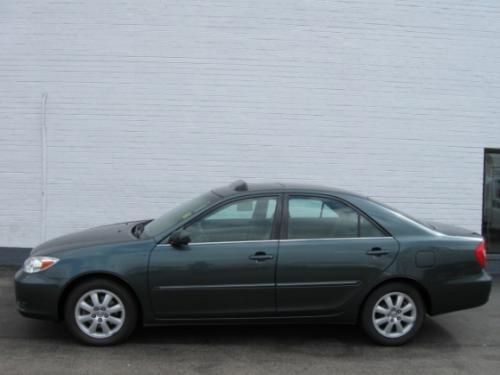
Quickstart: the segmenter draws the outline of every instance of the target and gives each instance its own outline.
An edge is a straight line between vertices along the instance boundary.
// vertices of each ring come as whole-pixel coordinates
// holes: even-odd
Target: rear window
[[[432,225],[414,217],[398,209],[369,197],[367,197],[367,199],[373,202],[402,216],[407,218],[408,219],[426,227],[430,229],[435,229]]]

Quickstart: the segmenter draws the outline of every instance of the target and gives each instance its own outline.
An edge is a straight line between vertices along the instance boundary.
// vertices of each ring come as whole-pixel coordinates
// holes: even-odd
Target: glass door
[[[484,182],[483,205],[483,214],[482,233],[487,242],[487,251],[493,253],[500,253],[500,149],[485,149],[484,170]]]

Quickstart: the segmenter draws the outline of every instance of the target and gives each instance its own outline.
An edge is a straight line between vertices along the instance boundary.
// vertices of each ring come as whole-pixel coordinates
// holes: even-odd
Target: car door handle
[[[379,247],[374,247],[365,254],[375,256],[380,256],[389,254],[389,252]]]
[[[274,258],[274,256],[266,254],[266,253],[262,251],[258,251],[253,255],[249,256],[250,261],[251,260],[255,260],[257,262],[263,261],[270,260]]]

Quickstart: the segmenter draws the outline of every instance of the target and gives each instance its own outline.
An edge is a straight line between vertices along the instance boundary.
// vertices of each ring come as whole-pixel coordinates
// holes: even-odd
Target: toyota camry
[[[443,224],[422,222],[370,198],[342,190],[299,184],[249,184],[238,180],[231,185],[215,189],[178,206],[158,218],[101,226],[56,238],[35,247],[15,277],[17,308],[23,316],[65,322],[70,332],[83,343],[97,345],[115,344],[126,339],[136,326],[244,323],[307,322],[359,324],[371,339],[380,344],[395,345],[406,343],[419,331],[425,317],[483,305],[488,301],[492,280],[485,270],[486,256],[485,244],[479,233]]]

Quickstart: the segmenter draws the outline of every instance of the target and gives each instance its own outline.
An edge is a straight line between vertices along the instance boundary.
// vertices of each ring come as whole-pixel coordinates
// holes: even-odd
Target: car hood
[[[455,236],[476,237],[480,237],[482,236],[478,233],[461,227],[447,224],[438,222],[427,222],[428,225],[435,230],[443,234],[451,236]]]
[[[117,243],[129,242],[138,240],[131,232],[133,226],[144,221],[134,221],[100,226],[77,232],[72,233],[52,239],[39,245],[32,250],[31,255],[47,255],[70,249],[81,248]]]

